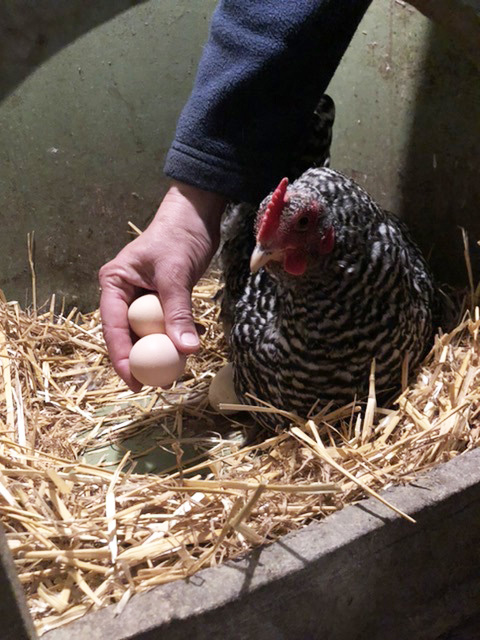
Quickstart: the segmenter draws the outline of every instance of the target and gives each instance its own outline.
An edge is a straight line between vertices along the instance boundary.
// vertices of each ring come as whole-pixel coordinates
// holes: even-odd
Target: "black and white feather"
[[[297,196],[287,205],[293,209],[298,205],[297,200],[314,201],[320,205],[335,233],[333,252],[320,256],[301,277],[287,274],[279,263],[270,264],[252,275],[249,270],[249,259],[255,245],[255,209],[248,205],[236,205],[228,214],[227,237],[222,250],[225,285],[222,314],[227,325],[236,392],[242,403],[253,404],[252,396],[268,402],[279,408],[306,417],[313,405],[321,407],[330,402],[341,404],[366,395],[371,361],[376,361],[376,387],[379,394],[387,394],[399,388],[405,357],[411,372],[419,363],[432,341],[437,290],[424,258],[401,221],[379,208],[368,194],[350,178],[329,168],[318,167],[305,170],[288,188]],[[265,414],[255,414],[255,418],[266,427],[282,425],[282,418]]]

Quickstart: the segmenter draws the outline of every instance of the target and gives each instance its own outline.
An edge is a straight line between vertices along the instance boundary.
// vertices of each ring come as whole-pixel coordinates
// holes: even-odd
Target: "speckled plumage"
[[[301,276],[288,275],[280,262],[272,262],[254,274],[249,273],[249,258],[255,244],[253,208],[241,204],[230,212],[229,238],[223,248],[225,287],[223,314],[231,328],[230,344],[236,390],[240,400],[250,405],[254,402],[247,393],[304,418],[315,403],[319,408],[330,402],[343,404],[366,394],[372,357],[376,362],[376,386],[379,393],[392,392],[399,387],[403,362],[407,353],[410,372],[418,365],[433,336],[436,289],[425,260],[403,224],[394,216],[380,209],[366,192],[349,178],[334,170],[320,167],[307,170],[289,186],[290,199],[284,213],[287,218],[307,202],[317,202],[322,212],[319,223],[335,229],[335,244],[332,253],[308,256],[308,270]],[[256,418],[267,427],[282,424],[281,418],[255,413]],[[270,196],[259,206],[264,208]]]

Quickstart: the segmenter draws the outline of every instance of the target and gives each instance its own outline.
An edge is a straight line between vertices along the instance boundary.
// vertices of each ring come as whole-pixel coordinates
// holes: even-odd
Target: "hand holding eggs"
[[[183,372],[186,362],[186,356],[178,351],[173,343],[165,333],[165,324],[163,311],[159,298],[154,294],[147,294],[136,299],[130,306],[128,312],[129,323],[134,333],[140,337],[131,349],[129,360],[131,373],[139,382],[151,386],[159,386],[166,387],[171,385]]]

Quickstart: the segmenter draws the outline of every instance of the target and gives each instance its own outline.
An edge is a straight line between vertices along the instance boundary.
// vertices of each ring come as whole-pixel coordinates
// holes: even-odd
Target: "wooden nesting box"
[[[242,559],[216,568],[201,571],[189,580],[173,582],[132,598],[122,613],[116,616],[114,606],[88,614],[72,624],[44,634],[45,640],[118,640],[130,638],[176,640],[194,638],[199,640],[224,637],[234,640],[257,638],[262,640],[326,638],[330,640],[392,640],[399,639],[434,640],[480,613],[478,594],[480,587],[480,454],[478,450],[461,456],[419,477],[409,486],[392,488],[384,493],[387,499],[415,518],[416,524],[407,522],[373,499],[368,499],[287,536],[269,547],[257,549]],[[1,590],[2,638],[29,640],[35,637],[8,552],[2,544]]]

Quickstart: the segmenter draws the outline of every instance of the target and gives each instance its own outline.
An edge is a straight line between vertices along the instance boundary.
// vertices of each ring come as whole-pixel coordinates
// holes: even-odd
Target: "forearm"
[[[168,157],[165,169],[168,175],[201,188],[225,194],[230,198],[255,201],[262,197],[285,172],[297,142],[320,96],[325,90],[368,5],[371,0],[310,0],[294,4],[291,0],[224,0],[219,4],[212,20],[210,37],[201,60],[194,89],[178,123],[176,136]]]

